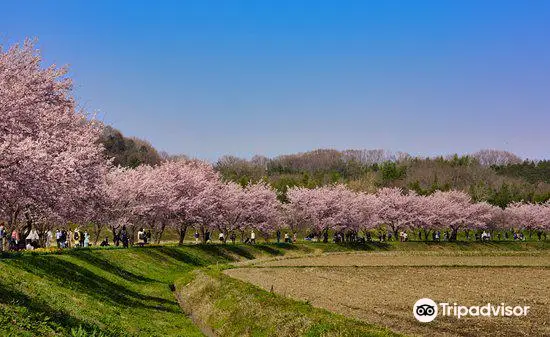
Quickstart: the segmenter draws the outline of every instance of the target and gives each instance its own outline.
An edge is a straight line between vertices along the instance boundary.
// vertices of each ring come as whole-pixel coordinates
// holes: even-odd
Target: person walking
[[[61,248],[61,232],[58,228],[56,231],[56,239],[57,247],[60,248]]]
[[[219,235],[219,239],[221,243],[225,243],[225,237],[223,232],[220,232]]]
[[[12,232],[11,237],[11,245],[10,243],[11,249],[16,250],[19,243],[19,235],[18,231],[14,229]]]
[[[125,225],[123,225],[123,226],[120,233],[121,238],[123,245],[124,248],[128,248],[129,244],[129,242],[128,233]]]
[[[277,243],[280,243],[281,235],[281,231],[279,230],[278,229],[276,233]]]
[[[26,239],[26,241],[32,245],[33,247],[38,246],[39,236],[37,231],[35,230],[37,229],[31,229],[31,230],[27,236]]]
[[[256,235],[254,231],[254,230],[251,231],[250,242],[251,244],[255,244],[256,243],[255,239]]]
[[[74,241],[73,247],[76,247],[80,245],[80,233],[78,228],[77,227],[74,231],[73,236],[73,243]]]
[[[141,228],[138,232],[138,245],[141,246],[145,245],[146,239],[146,234],[143,228]]]
[[[84,233],[80,232],[79,239],[79,245],[80,247],[84,247],[84,243],[85,239]]]
[[[61,233],[62,247],[64,248],[68,248],[69,246],[70,233],[63,229]]]
[[[46,240],[45,244],[46,248],[47,248],[51,247],[52,239],[53,237],[51,229],[50,231],[49,229],[46,233]]]
[[[3,251],[4,249],[4,238],[6,234],[5,231],[4,223],[0,223],[0,251]]]
[[[84,235],[83,246],[84,247],[89,247],[89,243],[90,237],[89,233],[86,231],[85,230],[83,237]]]
[[[199,236],[200,238],[198,231],[195,231],[194,236],[195,240],[195,244],[199,244]]]

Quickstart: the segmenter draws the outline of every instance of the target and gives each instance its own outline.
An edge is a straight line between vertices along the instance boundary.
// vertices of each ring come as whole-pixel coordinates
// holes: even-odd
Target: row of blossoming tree
[[[486,230],[490,232],[507,230],[537,232],[541,234],[550,230],[550,204],[541,204],[515,203],[504,209],[482,202],[473,202],[468,194],[461,191],[438,191],[428,196],[421,196],[411,191],[407,193],[398,188],[383,188],[372,194],[354,192],[342,185],[320,187],[315,189],[293,188],[288,191],[289,204],[285,205],[288,223],[297,230],[304,229],[326,239],[330,230],[345,233],[367,233],[374,230],[387,230],[397,237],[400,231],[415,231],[427,240],[434,231],[450,231],[449,240],[456,240],[460,230],[466,232]]]
[[[130,169],[113,167],[105,158],[102,146],[98,141],[102,126],[79,109],[71,94],[72,83],[66,75],[66,69],[53,66],[43,69],[41,57],[30,41],[0,52],[0,217],[7,230],[20,230],[23,236],[32,229],[36,230],[43,242],[48,231],[57,228],[73,228],[77,224],[95,224],[96,239],[107,226],[116,236],[124,225],[133,233],[138,227],[151,230],[155,241],[159,243],[166,229],[178,230],[181,244],[189,227],[193,227],[204,239],[207,232],[240,233],[243,238],[252,228],[267,240],[278,230],[307,233],[327,238],[329,231],[359,234],[383,228],[395,234],[406,230],[424,233],[424,237],[436,230],[450,230],[450,240],[456,239],[459,231],[521,229],[532,231],[548,231],[550,227],[550,205],[514,204],[503,210],[483,202],[474,203],[466,193],[458,191],[437,192],[429,196],[421,196],[398,189],[384,188],[373,194],[355,192],[342,185],[320,187],[315,189],[289,188],[285,204],[278,201],[276,190],[262,182],[245,186],[223,181],[210,164],[198,161],[167,161],[154,167],[146,166]]]

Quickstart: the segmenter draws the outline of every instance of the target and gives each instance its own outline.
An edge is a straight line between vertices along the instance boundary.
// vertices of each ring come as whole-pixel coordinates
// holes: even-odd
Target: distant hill
[[[114,165],[128,167],[136,167],[142,164],[154,165],[159,163],[163,160],[161,156],[153,146],[148,141],[133,137],[129,138],[124,136],[120,131],[110,126],[105,126],[100,141],[104,144],[106,157],[110,158],[114,158]]]
[[[301,186],[310,188],[335,183],[343,183],[355,190],[373,192],[382,187],[400,187],[424,195],[432,193],[436,190],[456,189],[466,191],[477,201],[487,201],[492,204],[502,207],[516,201],[542,202],[550,200],[550,160],[534,161],[523,160],[518,156],[509,152],[497,150],[482,150],[470,155],[455,155],[432,157],[413,157],[405,152],[392,153],[381,149],[367,150],[349,150],[319,149],[308,152],[284,155],[271,158],[261,156],[245,159],[232,156],[222,156],[214,166],[225,179],[244,185],[262,180],[268,182],[280,192],[280,197],[284,202],[286,190],[290,187]],[[155,165],[165,160],[184,158],[186,156],[171,156],[165,153],[160,153],[148,142],[142,139],[125,137],[120,131],[110,126],[105,126],[101,140],[106,150],[106,156],[114,159],[114,165],[129,167],[136,167],[142,164]]]
[[[460,189],[467,192],[477,201],[483,200],[502,207],[514,201],[542,202],[550,199],[550,161],[524,161],[519,157],[509,152],[496,150],[482,150],[474,154],[461,156],[455,155],[427,158],[413,157],[405,153],[393,154],[384,150],[351,150],[339,151],[331,149],[320,149],[309,152],[279,156],[274,158],[256,156],[249,160],[230,156],[221,157],[215,166],[225,179],[234,181],[244,185],[251,181],[265,180],[280,191],[282,200],[287,189],[294,186],[314,187],[334,183],[344,183],[356,190],[375,192],[379,187],[393,186],[415,191],[424,195],[432,193],[436,190]]]

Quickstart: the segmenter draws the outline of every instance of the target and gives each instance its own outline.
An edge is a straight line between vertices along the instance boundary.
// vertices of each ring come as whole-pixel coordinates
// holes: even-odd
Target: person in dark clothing
[[[277,239],[277,243],[280,243],[281,235],[281,234],[280,230],[277,230],[276,235]]]
[[[114,244],[115,246],[119,246],[120,244],[120,235],[116,233],[115,233],[113,238]]]
[[[85,237],[83,233],[80,233],[79,238],[79,245],[80,247],[84,247],[84,243]]]
[[[128,233],[126,227],[127,226],[123,226],[121,231],[120,234],[121,239],[124,248],[128,248],[129,242]]]
[[[236,235],[233,231],[230,235],[230,240],[231,240],[234,245],[236,240]]]
[[[109,246],[108,237],[104,237],[106,238],[101,242],[100,246],[105,247],[105,246]]]
[[[66,230],[62,230],[61,235],[62,248],[67,248],[67,232]]]

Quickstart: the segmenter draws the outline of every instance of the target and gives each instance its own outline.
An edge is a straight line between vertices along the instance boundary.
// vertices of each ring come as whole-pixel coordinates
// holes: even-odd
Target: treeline
[[[164,160],[154,147],[147,141],[134,137],[130,138],[126,137],[118,130],[110,126],[105,126],[101,135],[100,141],[103,145],[105,149],[105,156],[108,158],[113,158],[113,165],[118,166],[129,167],[134,168],[143,164],[152,165],[156,165],[162,162]]]
[[[523,160],[510,152],[494,150],[482,150],[470,155],[454,155],[428,158],[414,157],[406,153],[393,153],[381,149],[367,150],[347,150],[320,149],[308,152],[278,156],[273,158],[262,156],[255,156],[250,159],[245,159],[232,156],[224,156],[216,162],[215,167],[225,180],[236,182],[243,186],[261,181],[267,182],[277,190],[282,201],[286,201],[286,191],[291,187],[303,187],[312,188],[339,183],[345,184],[353,190],[373,193],[381,187],[398,187],[414,191],[421,195],[429,195],[438,190],[445,191],[455,189],[465,191],[476,201],[486,201],[493,205],[504,207],[510,203],[522,201],[539,203],[550,200],[550,160],[537,161]],[[113,165],[134,168],[143,164],[156,165],[171,158],[167,153],[158,152],[148,141],[123,136],[121,132],[109,126],[105,126],[101,139],[105,149],[105,156],[113,159]]]
[[[383,150],[352,150],[340,151],[329,149],[321,149],[313,151],[271,158],[256,156],[249,160],[230,156],[221,157],[215,166],[225,179],[244,185],[262,180],[267,181],[280,192],[280,198],[285,200],[287,189],[295,186],[312,188],[337,183],[344,183],[353,190],[371,192],[383,187],[398,187],[414,191],[421,195],[429,195],[438,190],[447,190],[456,189],[468,192],[475,201],[486,201],[501,208],[515,201],[542,202],[550,200],[550,161],[522,161],[518,156],[505,151],[483,150],[471,155],[454,155],[443,157],[427,158],[413,157],[405,153],[393,153]]]

